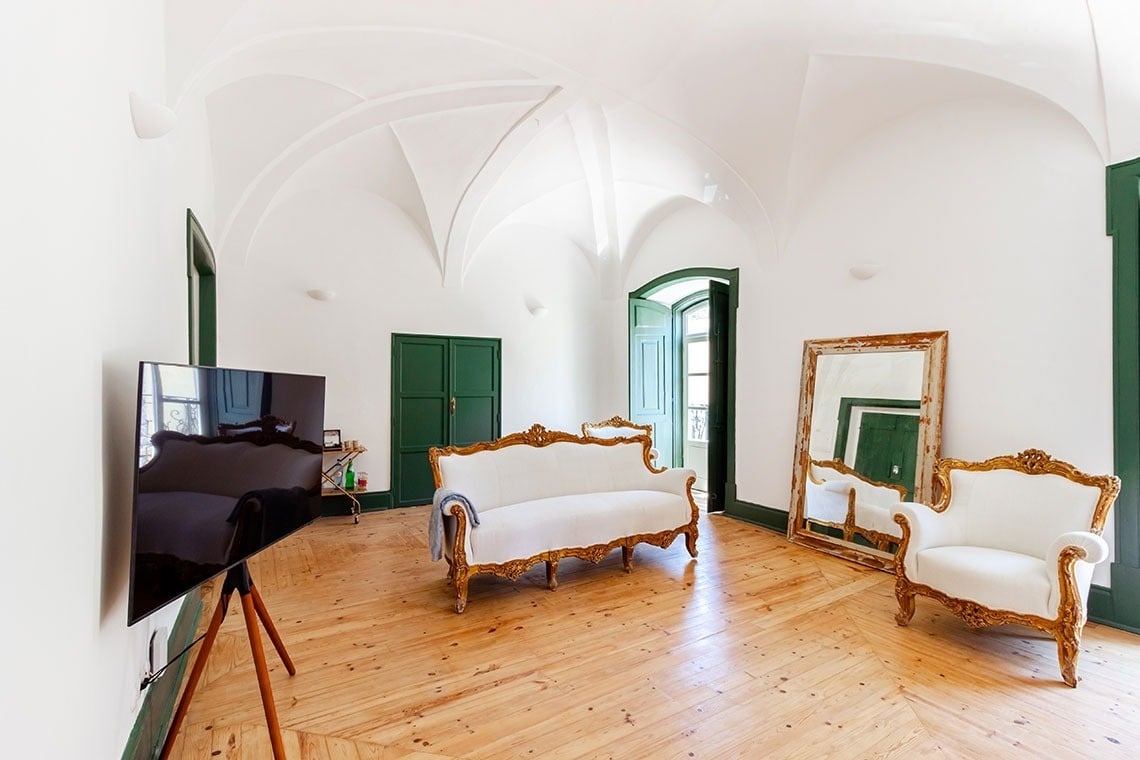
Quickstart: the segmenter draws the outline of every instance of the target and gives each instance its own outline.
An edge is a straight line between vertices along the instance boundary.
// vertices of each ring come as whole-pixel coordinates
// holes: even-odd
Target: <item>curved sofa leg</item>
[[[552,591],[556,590],[558,585],[557,575],[558,560],[556,559],[546,561],[546,572],[548,589]]]
[[[1076,626],[1069,624],[1063,624],[1061,628],[1056,634],[1059,661],[1062,679],[1069,686],[1075,688],[1079,679],[1076,673],[1081,635],[1081,630]]]
[[[632,572],[632,564],[634,549],[632,546],[622,546],[622,558],[624,571],[628,573]]]
[[[455,604],[456,613],[462,613],[465,609],[467,601],[468,583],[468,578],[465,573],[464,575],[456,577],[455,582],[456,597]]]
[[[688,552],[692,558],[696,558],[698,555],[698,551],[696,543],[697,539],[697,535],[695,531],[688,531],[685,535],[686,547]]]

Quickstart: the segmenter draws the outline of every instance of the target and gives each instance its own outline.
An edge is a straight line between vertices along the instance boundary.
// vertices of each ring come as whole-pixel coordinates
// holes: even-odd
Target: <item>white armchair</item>
[[[942,494],[935,505],[901,503],[893,508],[893,518],[902,529],[901,545],[896,555],[896,596],[900,607],[895,620],[904,627],[914,615],[916,593],[936,599],[974,628],[1009,623],[1028,625],[1051,634],[1056,639],[1062,679],[1070,686],[1077,686],[1076,666],[1093,566],[1108,558],[1108,546],[1100,535],[1121,485],[1115,475],[1089,476],[1041,451],[1032,448],[1015,456],[999,456],[977,464],[946,458],[936,463],[935,478]]]
[[[883,552],[893,543],[897,543],[901,537],[901,530],[891,519],[893,507],[901,502],[907,493],[904,486],[881,483],[867,478],[838,460],[814,460],[810,462],[804,496],[804,517],[807,522],[841,530],[844,541],[852,541],[857,534]]]

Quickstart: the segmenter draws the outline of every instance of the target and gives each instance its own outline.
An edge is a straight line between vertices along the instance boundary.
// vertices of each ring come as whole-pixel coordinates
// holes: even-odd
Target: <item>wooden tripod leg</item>
[[[188,711],[190,703],[205,667],[208,656],[215,641],[229,601],[229,593],[222,593],[204,638],[202,647],[196,657],[185,687],[171,722],[160,756],[161,760],[169,758],[182,723]]]
[[[275,760],[286,760],[280,726],[272,693],[269,673],[257,624],[258,615],[252,593],[241,594],[241,602],[264,710]]]
[[[296,668],[286,650],[283,642],[270,617],[263,600],[255,586],[251,582],[250,589],[253,603],[258,616],[290,675],[296,675]]]

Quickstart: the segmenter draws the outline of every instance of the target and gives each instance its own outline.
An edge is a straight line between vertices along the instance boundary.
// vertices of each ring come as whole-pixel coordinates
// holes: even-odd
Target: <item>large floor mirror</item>
[[[881,569],[891,569],[900,533],[890,516],[890,506],[899,501],[933,502],[933,466],[940,454],[943,393],[948,335],[947,331],[805,340],[788,535],[790,540]]]

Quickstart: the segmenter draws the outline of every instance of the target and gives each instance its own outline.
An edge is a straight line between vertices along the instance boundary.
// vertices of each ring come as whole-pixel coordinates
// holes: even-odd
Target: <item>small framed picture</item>
[[[323,446],[325,450],[335,450],[342,448],[341,431],[338,429],[327,429],[323,431]]]

